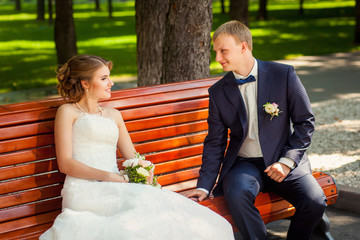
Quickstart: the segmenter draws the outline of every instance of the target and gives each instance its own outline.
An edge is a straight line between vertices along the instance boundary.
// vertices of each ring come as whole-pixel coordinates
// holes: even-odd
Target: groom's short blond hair
[[[230,21],[223,24],[218,28],[217,28],[212,37],[212,40],[215,41],[217,37],[218,37],[222,34],[225,34],[233,36],[238,43],[245,42],[246,42],[250,51],[252,51],[252,36],[250,31],[248,27],[244,24],[238,21],[234,20]]]

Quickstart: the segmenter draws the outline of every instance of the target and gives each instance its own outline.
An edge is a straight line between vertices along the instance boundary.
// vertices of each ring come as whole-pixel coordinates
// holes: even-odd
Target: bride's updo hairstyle
[[[100,67],[107,66],[111,71],[112,67],[112,62],[104,59],[98,56],[88,55],[78,55],[71,58],[63,65],[58,69],[57,74],[57,79],[59,83],[57,87],[59,94],[63,97],[65,101],[70,102],[77,102],[85,95],[85,90],[80,82],[84,80],[87,81],[91,84],[91,81],[94,74]]]

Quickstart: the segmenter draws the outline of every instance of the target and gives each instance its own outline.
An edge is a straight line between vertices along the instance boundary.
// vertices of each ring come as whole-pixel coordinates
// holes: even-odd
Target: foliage
[[[354,14],[355,0],[307,0],[304,5],[305,15],[298,15],[299,0],[268,0],[268,11],[269,21],[256,21],[258,1],[250,1],[250,26],[254,39],[254,56],[263,60],[274,60],[287,59],[304,55],[319,55],[360,50],[359,46],[353,45],[355,23]],[[27,89],[49,86],[55,86],[56,54],[53,38],[53,27],[46,22],[36,22],[36,1],[22,1],[22,11],[18,12],[14,10],[14,1],[0,0],[0,92],[5,92],[10,90]],[[101,11],[95,11],[95,3],[83,0],[74,0],[74,14],[79,54],[95,54],[114,61],[113,76],[135,76],[137,71],[136,62],[136,41],[134,1],[113,1],[113,18],[109,20],[105,1],[102,1]],[[229,19],[227,14],[221,14],[220,0],[214,0],[213,7],[213,30]],[[215,61],[212,52],[211,73],[217,74],[222,72],[221,67]]]
[[[155,165],[153,164],[149,161],[145,160],[145,156],[144,156],[137,152],[135,152],[135,154],[134,158],[130,159],[124,161],[123,166],[126,169],[122,171],[121,170],[120,175],[124,176],[125,179],[131,183],[140,183],[150,185],[157,187],[161,187],[161,186],[157,181],[157,176],[154,176],[154,173]]]

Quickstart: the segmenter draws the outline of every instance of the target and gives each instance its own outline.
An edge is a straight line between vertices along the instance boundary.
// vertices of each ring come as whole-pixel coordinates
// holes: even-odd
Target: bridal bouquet
[[[129,159],[123,162],[123,166],[125,167],[125,170],[120,171],[120,174],[128,181],[132,183],[140,183],[154,186],[158,187],[162,186],[157,182],[157,178],[154,174],[155,165],[153,164],[149,161],[145,160],[144,156],[138,153],[135,153],[135,157],[131,159]]]

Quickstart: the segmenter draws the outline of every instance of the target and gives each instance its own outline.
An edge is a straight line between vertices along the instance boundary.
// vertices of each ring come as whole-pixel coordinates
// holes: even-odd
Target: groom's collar
[[[250,76],[251,75],[253,75],[257,80],[258,70],[258,64],[257,59],[253,58],[254,60],[254,64],[252,68],[252,69],[248,75],[249,76],[245,76],[238,74],[234,71],[232,71],[233,74],[236,79],[244,79]]]

